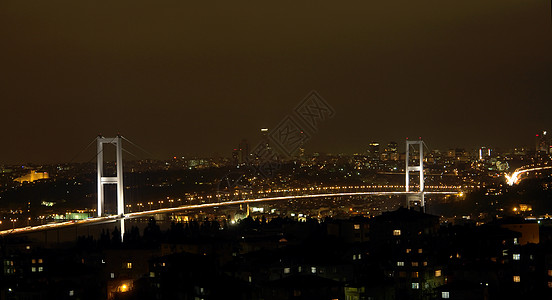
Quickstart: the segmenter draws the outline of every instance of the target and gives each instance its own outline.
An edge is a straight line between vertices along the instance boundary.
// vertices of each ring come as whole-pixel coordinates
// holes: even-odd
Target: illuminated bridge
[[[275,189],[267,191],[245,193],[236,192],[227,196],[242,198],[237,200],[229,199],[224,202],[222,195],[199,196],[194,199],[188,199],[191,203],[175,207],[154,209],[147,210],[131,212],[125,210],[123,191],[122,141],[123,137],[107,138],[99,136],[97,140],[98,150],[97,154],[98,162],[97,170],[98,174],[97,182],[98,186],[97,216],[93,218],[34,226],[30,226],[8,230],[0,231],[0,235],[28,233],[75,226],[108,223],[118,221],[120,225],[121,241],[125,232],[125,220],[163,214],[175,213],[190,210],[275,201],[318,199],[337,197],[374,196],[383,196],[406,195],[406,207],[413,205],[425,210],[425,195],[448,195],[461,194],[469,187],[453,186],[424,186],[423,151],[423,141],[406,141],[406,150],[405,185],[365,185],[322,187],[312,187],[281,189]],[[103,144],[112,144],[116,146],[117,160],[117,169],[116,176],[108,177],[103,175]],[[104,216],[104,191],[103,186],[107,184],[117,185],[117,215]],[[417,160],[419,160],[418,164],[410,165],[410,148],[419,147]],[[411,172],[418,175],[419,180],[416,185],[411,185],[409,176]],[[198,203],[194,205],[195,199]]]
[[[81,220],[76,220],[35,226],[31,226],[0,231],[0,235],[16,234],[21,233],[29,233],[39,231],[62,228],[80,225],[87,225],[107,223],[129,219],[151,216],[159,214],[176,213],[182,211],[244,204],[260,203],[264,202],[307,199],[325,198],[332,197],[342,197],[365,196],[373,195],[377,196],[410,195],[417,195],[419,192],[391,191],[365,191],[363,192],[344,192],[322,193],[298,195],[258,198],[219,202],[183,205],[176,207],[164,208],[135,212],[126,213],[122,215],[115,215],[98,217]],[[426,195],[452,195],[462,193],[458,191],[433,191],[425,192]],[[458,186],[451,186],[446,189],[461,188]],[[330,188],[338,189],[338,187],[327,187]]]

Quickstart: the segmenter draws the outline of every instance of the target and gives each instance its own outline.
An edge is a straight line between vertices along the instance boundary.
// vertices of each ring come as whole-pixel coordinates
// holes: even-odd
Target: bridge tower
[[[97,204],[97,216],[100,217],[104,215],[104,185],[111,184],[117,184],[117,214],[123,218],[124,212],[124,197],[123,174],[122,149],[122,137],[119,135],[113,138],[106,138],[101,136],[97,136],[97,191],[98,195]],[[112,176],[110,177],[104,176],[104,157],[103,153],[104,149],[104,144],[112,144],[116,146],[116,176]],[[124,234],[124,218],[120,219],[121,242]]]
[[[410,172],[419,172],[419,192],[415,194],[407,194],[407,208],[410,208],[412,206],[420,206],[423,212],[425,210],[424,187],[423,158],[423,142],[421,139],[417,141],[411,141],[407,139],[406,142],[406,155],[405,162],[406,160],[405,175],[405,188],[407,193],[411,192],[410,189]],[[410,160],[410,153],[411,146],[416,146],[416,144],[419,148],[419,164],[414,166],[409,166]]]

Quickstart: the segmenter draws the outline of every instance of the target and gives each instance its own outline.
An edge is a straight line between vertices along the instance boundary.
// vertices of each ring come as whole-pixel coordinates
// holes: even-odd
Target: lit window
[[[43,272],[43,267],[41,266],[39,267],[38,268],[38,272]]]
[[[513,260],[520,260],[520,254],[513,254]]]
[[[517,245],[518,243],[518,238],[514,238],[513,242],[514,240],[514,245]]]
[[[414,267],[418,267],[418,262],[412,262],[412,266]]]
[[[43,259],[39,258],[41,259],[38,259],[38,263],[41,264],[43,263]]]
[[[397,229],[393,230],[393,235],[396,236],[400,236],[401,234],[401,230]]]
[[[155,277],[155,273],[154,272],[150,272],[149,275],[149,277],[154,278]]]
[[[423,249],[421,247],[419,250],[418,248],[418,252],[419,254],[423,253]]]
[[[302,272],[302,268],[300,265],[298,268],[298,272]]]
[[[358,254],[358,259],[361,259],[361,254]]]
[[[356,254],[354,254],[352,259],[355,260],[356,260],[357,257]]]
[[[552,282],[549,281],[548,284],[548,288],[552,288]]]
[[[419,283],[415,282],[413,282],[412,285],[412,289],[419,289]]]
[[[126,268],[128,269],[132,269],[132,263],[131,262],[127,262],[126,264]]]
[[[74,296],[74,290],[70,290],[69,292],[69,296]]]
[[[442,276],[442,271],[440,270],[435,270],[435,277],[439,277]]]
[[[113,278],[111,279],[115,278],[115,273],[110,273],[110,278]]]
[[[397,266],[402,266],[400,267],[404,266],[404,262],[402,261],[398,261],[397,264]]]
[[[552,269],[549,269],[547,272],[548,276],[552,276]]]
[[[354,229],[356,230],[360,230],[360,224],[354,224]]]
[[[32,264],[36,264],[36,259],[32,259]]]
[[[32,267],[31,270],[32,272],[36,272],[36,267]]]
[[[406,251],[407,254],[411,252],[411,249],[409,248],[407,248]]]
[[[311,273],[316,273],[316,267],[311,267]]]
[[[288,274],[292,271],[291,270],[290,268],[284,268],[284,274]]]
[[[118,289],[119,292],[128,292],[129,290],[129,286],[127,284],[123,284],[119,286]]]
[[[419,272],[412,272],[412,278],[418,278],[419,276]]]
[[[521,281],[520,276],[516,275],[517,276],[513,276],[513,282],[516,282],[517,283]]]
[[[449,299],[450,297],[450,296],[449,292],[443,292],[441,293],[442,295],[442,299]]]

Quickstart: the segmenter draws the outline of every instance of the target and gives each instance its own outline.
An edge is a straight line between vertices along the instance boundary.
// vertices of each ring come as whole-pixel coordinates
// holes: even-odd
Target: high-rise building
[[[399,145],[395,142],[389,142],[386,148],[385,149],[386,158],[389,160],[393,160],[395,161],[399,159],[398,146]]]
[[[397,153],[398,151],[398,144],[395,142],[389,142],[387,146],[386,151],[392,153]]]
[[[267,128],[261,128],[261,143],[264,149],[266,150],[270,150],[269,135],[268,137],[269,131],[269,129]]]
[[[479,160],[484,160],[490,158],[491,158],[492,149],[485,147],[480,147],[478,151],[478,156]]]
[[[232,152],[232,165],[237,166],[240,164],[240,152],[238,148],[234,148]]]
[[[242,139],[242,140],[239,145],[239,157],[240,163],[244,164],[249,162],[249,159],[250,149],[248,141],[246,139]]]
[[[373,159],[379,159],[380,151],[380,146],[379,142],[376,142],[374,141],[370,143],[368,147],[367,154],[368,158]]]
[[[536,134],[536,142],[535,149],[537,153],[544,153],[549,154],[551,150],[550,136],[548,135],[547,131],[543,131],[539,134]]]

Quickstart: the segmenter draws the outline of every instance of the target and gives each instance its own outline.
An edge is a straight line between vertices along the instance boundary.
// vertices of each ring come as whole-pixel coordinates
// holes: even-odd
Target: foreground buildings
[[[99,238],[81,236],[75,243],[47,245],[20,237],[3,237],[0,254],[3,268],[0,278],[0,299],[290,299],[520,299],[533,298],[546,299],[552,295],[552,236],[547,224],[528,223],[522,219],[501,219],[481,226],[440,224],[439,217],[406,208],[401,208],[372,218],[326,219],[321,222],[315,219],[300,221],[286,218],[262,219],[249,217],[234,225],[221,224],[216,221],[190,221],[186,223],[173,223],[168,230],[162,230],[152,218],[142,232],[135,227],[126,234],[124,244],[120,241],[118,232],[104,231]]]

